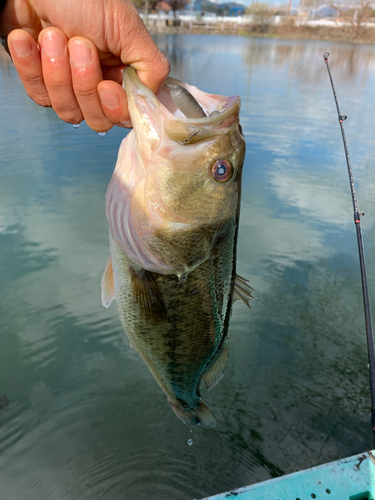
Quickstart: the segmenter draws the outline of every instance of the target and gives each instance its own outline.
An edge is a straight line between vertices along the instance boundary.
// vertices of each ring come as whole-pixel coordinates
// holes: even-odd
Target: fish
[[[245,142],[239,122],[240,100],[238,96],[227,97],[207,93],[169,76],[162,90],[157,96],[141,82],[135,70],[129,66],[124,69],[123,86],[127,93],[129,111],[133,127],[121,144],[115,169],[106,194],[106,216],[108,221],[110,254],[102,279],[102,303],[106,308],[116,299],[120,319],[131,345],[139,354],[166,395],[169,405],[180,420],[191,427],[200,424],[209,429],[215,428],[216,418],[201,397],[202,383],[210,391],[223,376],[228,364],[228,327],[232,304],[237,298],[249,306],[252,290],[247,280],[236,275],[236,252],[241,192],[241,180],[245,151]]]

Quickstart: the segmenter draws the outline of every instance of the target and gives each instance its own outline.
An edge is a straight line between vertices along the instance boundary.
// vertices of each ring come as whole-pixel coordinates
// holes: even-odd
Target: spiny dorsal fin
[[[102,277],[101,284],[101,288],[102,290],[101,295],[102,305],[107,308],[110,306],[115,296],[113,277],[113,271],[111,257],[109,257]]]
[[[236,274],[233,292],[233,296],[232,303],[236,301],[236,300],[240,300],[250,308],[249,302],[253,297],[251,293],[254,289],[249,285],[248,286],[249,281]]]
[[[221,351],[218,357],[211,368],[201,377],[207,389],[210,390],[219,382],[224,375],[228,365],[228,344],[226,339],[221,347]]]
[[[165,320],[167,312],[163,298],[157,283],[152,273],[145,270],[136,271],[130,266],[130,270],[132,277],[132,286],[133,296],[140,306],[141,312],[145,317],[159,323]]]

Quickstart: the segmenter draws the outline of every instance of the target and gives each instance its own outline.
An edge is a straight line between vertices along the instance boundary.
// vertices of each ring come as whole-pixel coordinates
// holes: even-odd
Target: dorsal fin
[[[159,323],[165,320],[167,312],[163,298],[157,283],[152,272],[144,270],[135,271],[131,266],[130,270],[132,277],[132,285],[133,297],[139,305],[142,314],[147,318]]]
[[[202,377],[204,384],[209,391],[220,381],[224,374],[227,368],[228,362],[228,343],[226,339],[221,348],[220,353],[217,358],[213,365]]]
[[[109,307],[115,297],[114,285],[113,278],[113,271],[111,257],[109,257],[102,277],[101,284],[101,288],[102,290],[101,295],[102,305],[107,308]]]
[[[249,302],[253,297],[251,293],[254,289],[249,285],[247,284],[249,281],[236,274],[234,286],[233,293],[232,303],[236,301],[236,300],[240,300],[250,308]]]

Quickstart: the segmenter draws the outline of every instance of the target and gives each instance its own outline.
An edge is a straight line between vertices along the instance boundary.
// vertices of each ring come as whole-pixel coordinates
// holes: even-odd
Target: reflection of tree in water
[[[191,50],[190,44],[182,44],[177,42],[176,37],[170,36],[160,38],[156,37],[155,36],[155,40],[159,48],[166,56],[170,62],[173,69],[175,73],[179,74],[185,64]]]
[[[223,36],[217,37],[218,43],[214,45],[208,41],[212,38],[204,35],[155,35],[154,39],[157,45],[170,61],[172,70],[172,75],[180,78],[189,83],[198,84],[197,75],[201,76],[208,72],[208,68],[212,63],[212,55],[228,51],[228,44]],[[243,50],[242,44],[235,44],[232,38],[230,46],[231,51],[241,54]]]
[[[375,65],[375,52],[373,48],[355,45],[343,45],[335,44],[332,48],[332,43],[316,42],[312,41],[304,42],[287,42],[278,40],[270,41],[261,40],[244,47],[243,60],[250,68],[250,75],[254,66],[275,66],[297,77],[304,82],[317,83],[326,79],[327,75],[322,69],[322,54],[331,46],[330,64],[335,70],[335,77],[351,83],[356,81],[362,82],[370,68]]]

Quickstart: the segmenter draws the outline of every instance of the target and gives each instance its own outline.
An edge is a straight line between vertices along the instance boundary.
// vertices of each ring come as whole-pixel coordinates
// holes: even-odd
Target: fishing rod
[[[327,69],[333,93],[338,115],[339,122],[341,130],[345,153],[351,191],[354,214],[354,219],[356,230],[358,246],[360,265],[362,285],[364,307],[368,355],[370,381],[371,401],[371,413],[373,437],[375,446],[375,369],[374,346],[371,318],[370,305],[368,293],[367,281],[363,243],[360,221],[361,216],[364,216],[364,212],[359,211],[354,182],[349,154],[343,123],[348,117],[341,114],[334,85],[328,62],[328,58],[330,54],[327,51],[323,56]]]

